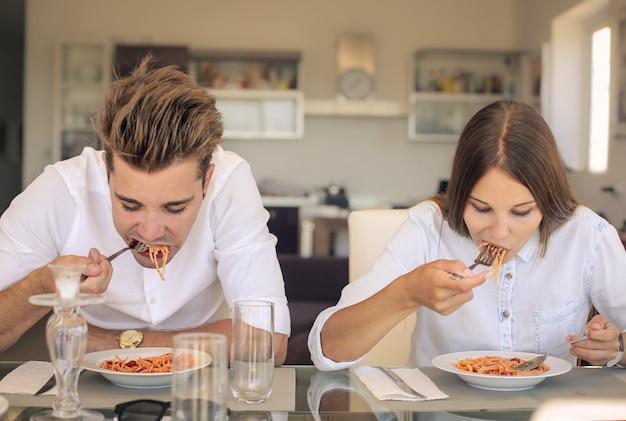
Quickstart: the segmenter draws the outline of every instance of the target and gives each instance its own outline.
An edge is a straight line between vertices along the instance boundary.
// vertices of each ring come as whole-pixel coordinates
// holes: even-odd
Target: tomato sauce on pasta
[[[474,373],[504,376],[533,375],[543,373],[549,370],[549,367],[544,364],[542,364],[536,368],[526,371],[519,371],[514,368],[525,361],[527,361],[516,357],[508,358],[496,356],[482,356],[484,357],[462,359],[457,362],[456,367],[462,370]]]
[[[134,359],[122,358],[119,356],[103,361],[100,367],[106,369],[118,372],[137,373],[166,373],[172,371],[172,352],[145,358],[139,357]]]

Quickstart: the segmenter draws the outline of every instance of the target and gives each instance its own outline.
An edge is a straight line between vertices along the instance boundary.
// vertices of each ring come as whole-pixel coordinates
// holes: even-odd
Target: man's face
[[[197,175],[197,163],[195,159],[190,158],[156,173],[148,173],[130,166],[117,156],[113,156],[113,170],[109,177],[109,185],[112,203],[112,214],[115,227],[126,243],[135,239],[147,245],[163,245],[169,248],[168,262],[174,257],[186,239],[197,216],[213,169],[213,164],[208,170],[204,187]],[[154,268],[147,251],[142,253],[133,253],[140,266]],[[161,255],[158,262],[162,264]]]

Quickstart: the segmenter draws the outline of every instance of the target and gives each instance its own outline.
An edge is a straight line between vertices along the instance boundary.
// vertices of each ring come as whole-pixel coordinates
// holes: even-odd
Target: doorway
[[[11,65],[0,66],[0,181],[0,214],[7,208],[11,201],[22,189],[21,181],[22,177],[22,156],[23,98],[24,27],[25,5],[25,0],[1,0],[0,5],[0,51],[2,51],[2,63]]]

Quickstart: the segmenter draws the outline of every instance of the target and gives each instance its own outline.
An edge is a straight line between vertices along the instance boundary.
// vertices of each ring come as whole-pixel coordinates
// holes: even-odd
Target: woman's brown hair
[[[561,157],[551,129],[537,110],[528,104],[512,101],[497,101],[485,107],[472,117],[461,133],[453,162],[452,171],[446,194],[435,199],[453,231],[467,237],[471,236],[463,219],[464,210],[469,196],[477,181],[491,168],[500,168],[530,190],[543,216],[539,229],[543,255],[545,252],[550,234],[572,215],[578,204],[571,189]]]

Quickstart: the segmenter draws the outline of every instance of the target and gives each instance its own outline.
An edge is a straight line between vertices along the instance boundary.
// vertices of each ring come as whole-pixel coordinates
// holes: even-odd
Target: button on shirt
[[[206,196],[186,241],[174,258],[167,264],[164,282],[155,269],[140,266],[129,251],[115,259],[112,279],[105,293],[106,303],[82,308],[81,313],[89,323],[107,329],[142,328],[172,330],[194,327],[229,317],[228,309],[235,300],[264,299],[275,303],[275,331],[289,335],[290,321],[283,281],[275,250],[276,239],[267,229],[268,213],[264,208],[249,166],[241,157],[219,147],[212,156],[215,167]],[[0,285],[1,290],[22,278],[35,269],[47,264],[59,255],[86,255],[91,247],[97,247],[103,254],[108,255],[124,247],[124,242],[113,225],[110,194],[101,151],[86,147],[80,156],[48,166],[43,173],[16,198],[0,220],[0,265],[3,269]]]
[[[626,328],[626,253],[615,228],[588,208],[580,206],[569,220],[551,235],[546,254],[542,257],[538,234],[534,234],[518,254],[502,266],[498,281],[491,278],[473,290],[474,298],[446,317],[426,308],[419,308],[416,326],[413,336],[410,365],[430,365],[433,357],[447,353],[474,350],[507,350],[542,353],[564,341],[567,334],[582,335],[592,305],[622,330]],[[409,217],[389,242],[381,255],[375,262],[370,272],[346,286],[337,305],[324,311],[318,316],[309,336],[309,346],[314,364],[323,371],[349,367],[359,361],[337,363],[323,356],[320,344],[320,332],[327,319],[337,310],[368,298],[400,276],[425,263],[440,259],[459,260],[472,263],[478,252],[474,242],[451,231],[449,225],[443,220],[438,206],[429,200],[409,209]],[[573,361],[566,346],[559,356]]]

